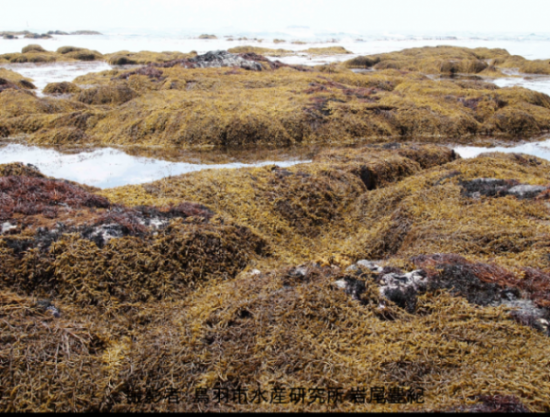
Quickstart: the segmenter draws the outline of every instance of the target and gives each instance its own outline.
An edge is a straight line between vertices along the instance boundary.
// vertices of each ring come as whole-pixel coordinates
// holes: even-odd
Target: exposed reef
[[[76,62],[80,60],[106,60],[117,68],[76,78],[73,82],[49,83],[39,97],[30,78],[0,67],[0,137],[48,145],[145,145],[149,150],[222,148],[232,150],[311,145],[306,164],[195,172],[149,183],[103,190],[44,175],[33,164],[0,164],[0,411],[37,412],[340,411],[463,411],[550,412],[549,358],[550,316],[550,161],[522,154],[486,153],[471,159],[462,159],[445,143],[490,140],[519,141],[550,131],[550,96],[522,88],[500,88],[487,80],[510,68],[544,73],[547,63],[519,59],[500,49],[421,48],[314,67],[293,66],[265,57],[274,50],[246,47],[203,54],[121,52],[105,55],[69,45],[52,52],[31,44],[20,53],[0,55],[0,62]],[[421,402],[395,401],[396,389],[422,390]],[[372,388],[385,389],[384,401],[368,401]],[[303,401],[290,395],[303,388]],[[357,74],[349,68],[369,69]]]
[[[346,67],[353,68],[394,69],[412,71],[418,71],[431,74],[455,74],[459,73],[472,74],[477,74],[489,77],[503,77],[502,69],[515,69],[522,73],[537,74],[550,74],[550,60],[529,60],[517,55],[512,55],[503,49],[478,48],[472,49],[447,46],[438,46],[407,49],[402,51],[358,57],[345,62]]]
[[[42,46],[35,44],[30,44],[22,49],[21,53],[11,53],[0,55],[0,63],[42,63],[65,62],[90,61],[99,60],[103,59],[103,55],[97,51],[93,51],[83,48],[73,47],[69,46],[58,48],[57,52],[52,52],[45,50]]]
[[[449,148],[432,145],[390,143],[352,148],[337,148],[317,153],[313,162],[284,169],[275,166],[224,171],[214,170],[167,178],[153,183],[101,191],[43,176],[35,167],[21,164],[0,165],[0,365],[1,409],[8,411],[356,411],[549,411],[547,375],[550,308],[550,217],[548,210],[550,162],[524,155],[487,154],[463,161]],[[422,404],[357,401],[357,390],[371,387],[423,389]],[[287,395],[294,388],[342,388],[340,401],[310,401],[277,403],[268,399],[275,388]],[[235,396],[235,390],[249,390],[245,400],[215,401],[214,386]],[[196,403],[197,388],[209,388],[210,402]],[[267,401],[254,401],[250,395],[259,387],[267,391]],[[162,395],[156,402],[150,398],[151,385]],[[180,401],[170,401],[168,391]],[[521,186],[526,193],[512,191]]]
[[[191,55],[171,60],[174,55],[141,53],[141,58],[127,54],[111,56],[120,63],[155,61],[138,68],[120,68],[78,77],[73,83],[84,90],[71,98],[59,99],[54,107],[44,98],[13,91],[6,96],[2,93],[0,100],[21,103],[17,114],[6,108],[0,108],[0,127],[12,135],[26,134],[29,143],[48,143],[47,135],[34,133],[68,127],[82,130],[91,143],[104,144],[173,146],[190,149],[257,146],[283,147],[288,145],[402,142],[416,140],[440,143],[501,139],[511,141],[533,138],[550,131],[550,96],[520,87],[500,88],[493,83],[477,79],[451,78],[437,79],[411,69],[385,69],[357,74],[341,65],[326,65],[315,67],[291,66],[252,52],[234,54],[224,51],[214,51],[203,55]],[[462,54],[465,58],[457,64],[468,66],[473,53],[483,57],[504,56],[507,52],[499,50],[469,50],[465,48],[450,48],[449,55]],[[68,47],[56,54],[48,52],[28,52],[20,56],[67,56],[84,52]],[[424,67],[422,55],[417,50],[407,62],[416,64],[418,69],[439,71],[438,67]],[[86,115],[86,121],[72,116],[75,112]]]

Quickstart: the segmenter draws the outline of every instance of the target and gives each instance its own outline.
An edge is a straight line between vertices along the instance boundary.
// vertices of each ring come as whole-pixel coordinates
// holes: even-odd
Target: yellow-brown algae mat
[[[434,143],[468,143],[495,138],[511,142],[535,138],[550,130],[550,100],[546,94],[519,87],[500,88],[490,81],[512,66],[529,73],[547,74],[548,61],[529,61],[509,54],[501,49],[445,47],[426,47],[388,54],[355,58],[342,63],[312,67],[294,66],[271,60],[252,51],[238,54],[216,51],[202,56],[144,53],[137,57],[126,51],[120,55],[148,65],[131,68],[119,68],[78,77],[71,83],[53,83],[45,87],[46,97],[38,97],[33,91],[33,84],[13,71],[0,71],[0,137],[24,139],[27,143],[47,145],[124,145],[173,146],[183,149],[208,149],[226,147],[276,147],[317,144],[332,145],[419,141]],[[49,54],[64,57],[80,52],[70,47]],[[352,72],[353,68],[374,69],[363,73]],[[20,55],[47,53],[32,50]],[[5,60],[16,59],[2,55]],[[230,68],[219,65],[237,65]]]
[[[396,143],[327,150],[316,155],[313,162],[287,168],[271,167],[204,171],[144,184],[101,191],[41,175],[33,168],[20,164],[0,165],[0,388],[1,411],[533,411],[549,412],[548,327],[550,300],[550,215],[548,209],[550,162],[520,154],[486,154],[466,161],[444,146]]]

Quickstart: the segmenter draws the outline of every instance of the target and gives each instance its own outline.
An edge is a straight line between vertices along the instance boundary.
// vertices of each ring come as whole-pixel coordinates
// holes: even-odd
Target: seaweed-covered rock
[[[109,64],[114,65],[134,65],[138,63],[136,60],[124,55],[113,55],[108,60]]]
[[[217,51],[210,51],[203,55],[199,55],[194,58],[189,59],[190,63],[193,68],[207,68],[212,67],[216,68],[223,67],[237,67],[249,70],[261,71],[264,68],[257,62],[244,59],[237,55],[221,50]]]
[[[60,54],[65,54],[73,52],[77,52],[85,50],[85,48],[76,47],[72,46],[64,46],[59,48],[58,48],[56,52]]]
[[[8,89],[18,89],[19,87],[13,83],[3,78],[0,78],[0,92],[1,92]]]
[[[78,101],[88,104],[102,105],[103,104],[119,105],[131,100],[139,95],[132,89],[126,86],[114,85],[116,86],[103,86],[86,89],[81,91],[77,98]]]
[[[186,291],[186,285],[218,275],[230,278],[243,269],[253,256],[266,256],[269,252],[266,242],[246,228],[221,219],[214,219],[214,212],[199,204],[185,203],[164,207],[139,207],[134,209],[112,204],[108,200],[74,184],[49,178],[8,175],[0,178],[0,223],[3,229],[0,238],[0,287],[45,294],[54,294],[81,303],[108,303],[113,299],[144,300],[150,297],[173,297]],[[72,258],[80,265],[78,275],[70,274]],[[93,268],[95,279],[86,278],[86,268]],[[39,280],[32,271],[39,263],[41,271]],[[116,282],[112,281],[113,268],[118,269]],[[7,174],[17,173],[9,167],[3,167]],[[139,281],[140,292],[132,290]],[[148,265],[144,268],[138,266],[144,261]],[[82,288],[83,280],[87,280],[86,289]],[[66,292],[69,287],[80,290]],[[14,267],[20,272],[13,276]]]
[[[81,88],[74,84],[70,82],[61,82],[57,83],[51,83],[47,84],[43,90],[44,94],[59,95],[69,94],[73,94],[81,92]]]
[[[37,44],[32,44],[23,48],[22,51],[23,54],[31,52],[46,52],[46,50],[41,46]]]
[[[17,176],[36,177],[41,178],[45,177],[40,171],[37,167],[31,164],[26,164],[18,162],[14,162],[16,163],[0,164],[0,177]]]
[[[405,141],[432,142],[458,141],[464,143],[477,139],[497,138],[510,141],[537,136],[550,129],[550,99],[545,94],[521,88],[499,88],[492,84],[477,80],[455,79],[434,80],[418,72],[383,70],[357,74],[340,66],[336,72],[313,68],[305,69],[274,61],[252,52],[238,55],[217,51],[198,56],[165,52],[159,53],[121,51],[103,58],[114,59],[119,56],[147,67],[128,70],[120,68],[79,77],[73,82],[81,86],[130,88],[147,99],[133,100],[133,106],[119,106],[105,113],[89,126],[87,134],[103,144],[145,144],[174,145],[187,148],[261,146],[279,147],[297,144],[321,144],[392,143]],[[63,53],[47,53],[7,54],[4,59],[25,61],[40,60],[70,61],[78,51]],[[15,121],[9,125],[12,134],[27,133]],[[83,97],[86,103],[101,106],[111,99],[93,101]],[[364,176],[367,184],[373,182],[367,169]],[[460,53],[469,56],[480,51],[465,50]],[[43,119],[33,114],[33,122],[39,124]],[[411,62],[416,62],[420,57],[410,54]],[[221,72],[219,68],[227,65],[229,69]],[[27,140],[31,142],[35,139],[31,134]]]
[[[461,181],[460,184],[463,189],[463,195],[472,198],[479,198],[480,196],[493,197],[503,197],[507,195],[515,196],[520,199],[533,199],[548,189],[549,187],[537,185],[521,184],[516,180],[504,180],[492,178],[479,178],[468,181]]]
[[[93,61],[102,59],[103,55],[99,52],[85,49],[78,49],[80,50],[75,50],[63,53],[66,58],[74,59],[81,61]]]
[[[51,39],[52,37],[51,35],[47,34],[40,34],[32,33],[28,33],[24,35],[24,38],[31,39]]]

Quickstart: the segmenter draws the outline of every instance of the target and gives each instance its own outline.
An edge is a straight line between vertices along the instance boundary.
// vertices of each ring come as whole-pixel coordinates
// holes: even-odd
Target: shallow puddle
[[[312,162],[289,156],[287,160],[272,161],[257,161],[253,163],[232,162],[224,163],[200,163],[195,154],[192,158],[197,162],[176,162],[140,156],[133,156],[113,148],[103,148],[73,153],[62,153],[54,149],[16,144],[9,144],[0,148],[0,164],[15,162],[29,163],[38,167],[43,174],[57,178],[66,179],[101,188],[108,188],[126,185],[146,183],[166,177],[208,169],[219,169],[253,167],[257,167],[276,164],[281,167],[286,167],[301,163]]]
[[[548,139],[543,141],[530,143],[521,144],[516,146],[508,147],[497,146],[495,147],[482,147],[464,146],[454,147],[455,152],[459,154],[463,158],[472,158],[477,156],[482,153],[491,152],[516,153],[522,153],[535,156],[543,159],[550,160],[550,139]]]
[[[34,63],[12,64],[3,65],[4,68],[10,69],[22,75],[31,79],[33,83],[37,88],[37,96],[43,96],[42,92],[44,88],[48,83],[59,82],[72,81],[77,77],[90,73],[99,72],[112,69],[112,66],[103,61],[95,61],[91,62],[82,62],[42,63],[38,64]]]
[[[550,95],[550,76],[525,76],[521,77],[501,78],[494,80],[494,83],[500,87],[515,87],[515,86],[527,88],[536,91],[544,93]]]

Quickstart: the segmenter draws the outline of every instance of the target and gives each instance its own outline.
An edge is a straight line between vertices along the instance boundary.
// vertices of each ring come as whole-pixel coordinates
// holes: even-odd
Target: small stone
[[[375,264],[374,262],[366,260],[361,260],[354,264],[360,267],[365,268],[377,273],[378,273],[382,272],[383,268]]]
[[[344,280],[340,280],[335,282],[334,281],[334,285],[341,289],[344,289],[344,291],[347,287],[347,282]]]
[[[10,230],[17,228],[17,225],[12,225],[12,224],[8,222],[4,222],[1,227],[1,231],[0,234],[2,234]]]
[[[51,312],[52,313],[54,317],[58,318],[60,317],[60,313],[58,309],[55,306],[51,305],[47,307],[46,310]]]
[[[534,198],[543,191],[547,189],[546,187],[542,186],[529,185],[525,184],[521,184],[513,187],[508,190],[508,193],[515,196],[519,198]]]
[[[304,266],[300,266],[302,267],[297,267],[292,270],[290,274],[291,276],[300,277],[306,277],[308,273],[308,268]]]

